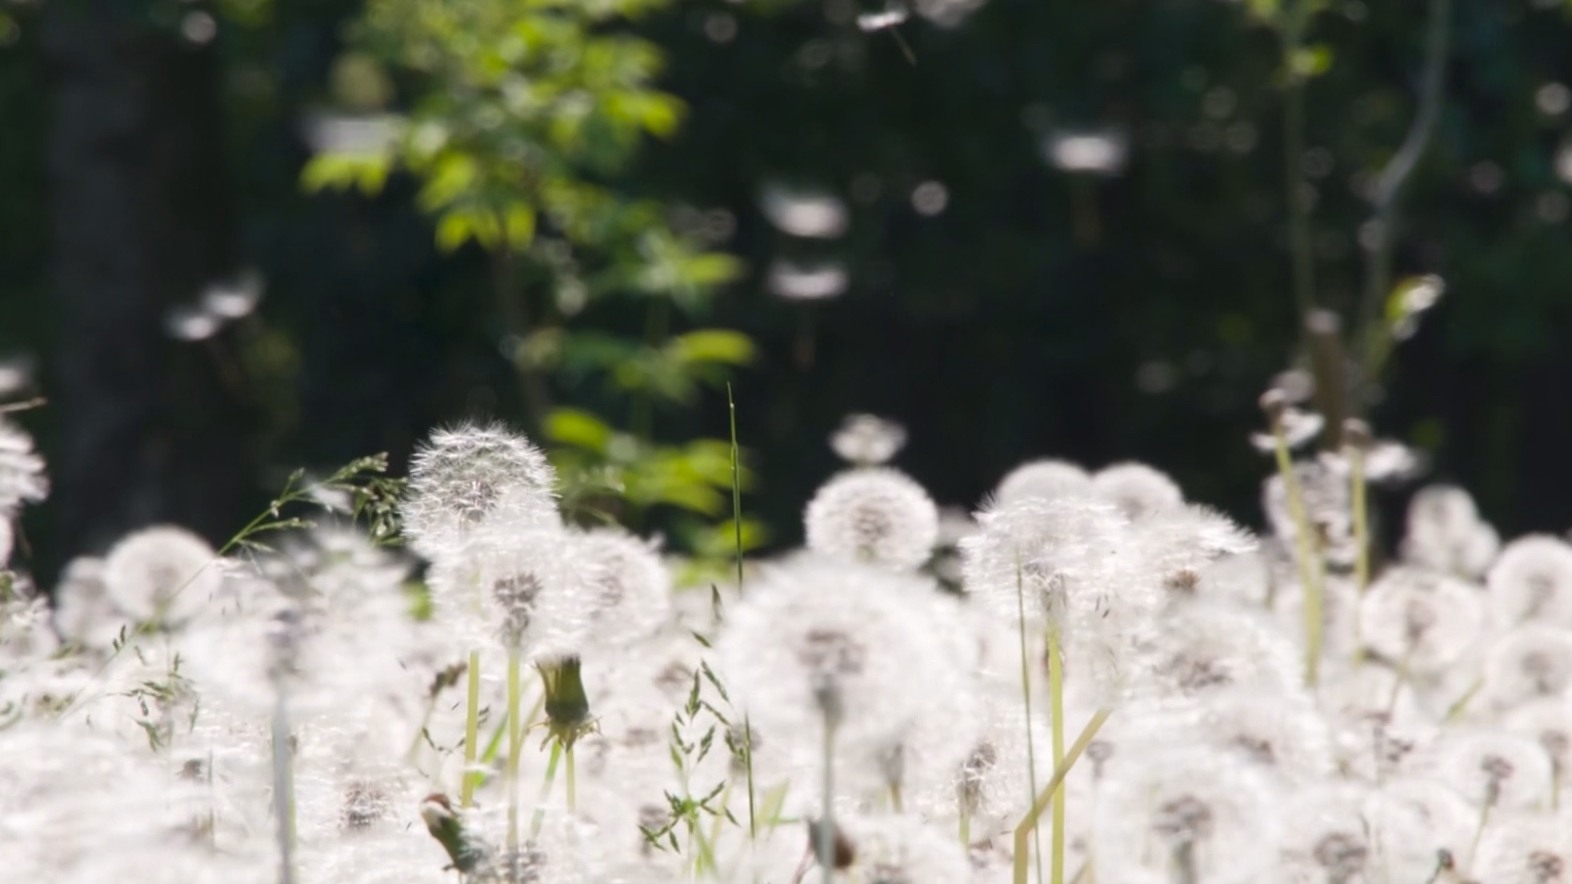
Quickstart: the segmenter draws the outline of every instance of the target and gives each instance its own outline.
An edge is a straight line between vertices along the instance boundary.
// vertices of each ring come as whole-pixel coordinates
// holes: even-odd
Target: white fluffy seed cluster
[[[64,571],[50,605],[17,589],[0,604],[0,877],[22,881],[275,882],[285,858],[295,880],[343,884],[817,881],[811,832],[828,831],[839,884],[1006,884],[1023,867],[1111,884],[1382,883],[1548,884],[1572,879],[1572,545],[1546,534],[1500,543],[1464,491],[1439,486],[1415,494],[1403,535],[1364,586],[1347,470],[1319,459],[1296,475],[1306,496],[1294,507],[1281,480],[1265,497],[1282,507],[1264,538],[1185,498],[1171,477],[1134,462],[1091,472],[1064,460],[1033,461],[1012,472],[974,516],[944,518],[915,479],[882,464],[878,444],[840,440],[860,465],[829,479],[806,508],[806,549],[751,564],[740,584],[678,588],[660,547],[616,527],[577,528],[557,510],[548,461],[527,439],[500,425],[463,425],[434,433],[415,461],[404,516],[415,559],[376,546],[350,526],[324,526],[274,539],[272,551],[225,557],[178,527],[148,527]],[[1015,833],[1054,775],[1058,746],[1076,756],[1063,781],[1062,842],[1043,812],[1040,843]],[[526,661],[519,705],[540,728],[508,735],[509,658]],[[587,712],[541,687],[577,660]],[[563,714],[576,714],[572,755],[553,753]],[[475,672],[476,743],[466,752],[469,673]],[[1295,561],[1305,518],[1318,539],[1309,562]]]

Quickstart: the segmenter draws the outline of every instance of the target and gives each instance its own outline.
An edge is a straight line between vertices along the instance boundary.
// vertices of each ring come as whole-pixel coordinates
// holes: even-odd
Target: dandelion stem
[[[295,806],[292,769],[293,752],[290,743],[290,731],[286,690],[282,682],[277,682],[271,736],[273,780],[280,868],[279,873],[279,884],[292,884],[295,880],[293,855],[295,844]]]
[[[543,825],[546,812],[546,802],[549,797],[559,762],[563,752],[563,744],[559,741],[553,741],[551,751],[531,824],[529,840],[533,841],[537,839]]]
[[[461,806],[467,808],[473,805],[473,794],[478,779],[472,769],[476,759],[478,736],[478,718],[480,694],[480,655],[478,650],[473,650],[469,653],[467,672],[467,694],[466,727],[464,749],[464,764],[461,776]]]
[[[959,810],[959,838],[961,846],[965,849],[970,847],[971,814],[965,802],[961,800]]]
[[[1028,799],[1034,798],[1037,783],[1031,705],[1029,652],[1027,648],[1024,606],[1024,591],[1021,564],[1017,552],[1016,573],[1018,612],[1018,633],[1020,652],[1022,693],[1025,716],[1026,742],[1028,767]],[[1033,839],[1037,857],[1037,881],[1041,884],[1042,878],[1040,835],[1033,820]]]
[[[511,855],[518,850],[519,807],[518,782],[524,723],[521,719],[521,651],[516,647],[510,649],[508,659],[507,686],[507,712],[508,754],[505,772],[508,801],[507,822],[507,847]]]
[[[822,884],[832,884],[835,865],[835,829],[833,817],[834,776],[833,761],[835,726],[834,715],[826,708],[823,717],[822,765],[823,767],[821,820],[817,830],[816,851],[822,874]]]
[[[1104,708],[1093,714],[1065,755],[1063,762],[1057,765],[1051,778],[1042,791],[1037,794],[1029,810],[1014,831],[1013,884],[1027,884],[1027,833],[1034,830],[1042,814],[1048,807],[1054,794],[1058,791],[1070,770],[1111,714],[1113,710]]]
[[[1064,762],[1063,693],[1063,671],[1058,630],[1051,626],[1048,631],[1048,664],[1050,697],[1052,757],[1056,768]],[[1058,789],[1053,798],[1051,840],[1051,857],[1050,872],[1052,884],[1064,884],[1065,823],[1066,819],[1066,790]]]
[[[564,750],[565,762],[565,789],[567,809],[571,812],[576,811],[576,778],[575,753],[573,745],[569,743]]]
[[[1370,571],[1370,544],[1367,505],[1367,489],[1364,448],[1359,445],[1353,445],[1351,453],[1351,504],[1353,511],[1354,541],[1356,545],[1355,577],[1356,595],[1354,622],[1355,642],[1354,661],[1356,665],[1363,663],[1365,655],[1362,634],[1362,602],[1369,583]]]
[[[1287,504],[1295,525],[1297,561],[1303,592],[1302,604],[1305,633],[1305,679],[1307,686],[1314,687],[1317,682],[1323,623],[1320,569],[1315,557],[1311,524],[1306,509],[1302,489],[1294,470],[1280,414],[1269,414],[1278,469],[1283,480]]]

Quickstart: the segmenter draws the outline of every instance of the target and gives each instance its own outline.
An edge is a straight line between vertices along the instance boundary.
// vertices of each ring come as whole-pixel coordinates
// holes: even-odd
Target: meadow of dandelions
[[[1572,883],[1572,544],[1546,533],[1502,542],[1463,489],[1433,484],[1414,493],[1405,524],[1373,526],[1367,513],[1380,485],[1414,481],[1424,465],[1410,452],[1351,422],[1342,451],[1316,449],[1323,422],[1277,390],[1264,397],[1260,448],[1267,535],[1196,503],[1154,466],[1037,460],[1013,469],[974,513],[938,508],[918,481],[892,465],[906,439],[897,424],[853,416],[830,440],[847,465],[804,504],[806,549],[736,565],[724,578],[680,587],[659,540],[562,512],[547,454],[505,425],[462,423],[432,432],[382,519],[359,519],[378,504],[358,478],[374,459],[317,481],[302,477],[222,550],[178,526],[149,526],[68,567],[49,595],[7,564],[17,547],[16,515],[48,496],[47,467],[16,423],[0,423],[0,880],[22,882],[418,884],[422,882],[855,882],[859,884],[1462,884]]]

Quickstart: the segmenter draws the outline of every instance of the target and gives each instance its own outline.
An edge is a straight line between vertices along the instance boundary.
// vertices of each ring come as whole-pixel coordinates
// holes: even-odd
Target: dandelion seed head
[[[175,526],[154,526],[127,535],[111,548],[105,558],[103,576],[106,592],[117,608],[138,622],[156,621],[163,624],[179,624],[190,620],[214,603],[223,591],[224,576],[215,551],[206,541],[186,529]]]
[[[654,634],[671,615],[672,577],[654,545],[620,529],[603,528],[586,531],[574,531],[561,536],[560,566],[563,590],[542,596],[543,629],[539,640],[555,649],[553,653],[586,653],[595,648],[623,646]]]
[[[1311,700],[1301,692],[1264,691],[1248,688],[1221,689],[1206,696],[1198,715],[1201,740],[1224,752],[1236,755],[1245,763],[1257,765],[1285,783],[1299,785],[1317,782],[1327,777],[1332,771],[1331,739],[1325,721]]]
[[[1477,807],[1508,810],[1526,810],[1540,808],[1548,799],[1551,779],[1551,759],[1537,740],[1487,729],[1445,731],[1421,760],[1424,768]]]
[[[908,816],[854,816],[844,821],[846,836],[854,846],[855,858],[852,874],[867,884],[919,884],[967,881],[972,874],[967,852],[947,832]]]
[[[1529,535],[1515,540],[1505,546],[1487,574],[1487,584],[1493,605],[1507,624],[1536,621],[1572,628],[1572,544],[1551,535]]]
[[[1453,486],[1430,485],[1416,493],[1409,505],[1405,537],[1402,544],[1402,556],[1411,563],[1468,579],[1475,579],[1483,575],[1498,553],[1500,544],[1495,531],[1481,520],[1472,497],[1464,490]]]
[[[899,423],[868,414],[853,414],[847,416],[831,438],[831,447],[840,458],[855,466],[864,467],[881,465],[891,460],[905,444],[907,436],[905,429]]]
[[[1144,655],[1151,679],[1150,686],[1161,694],[1192,696],[1215,693],[1225,689],[1253,688],[1265,692],[1296,690],[1301,678],[1292,643],[1271,620],[1248,610],[1218,603],[1199,602],[1163,613],[1157,635],[1150,640]]]
[[[1298,449],[1315,438],[1323,429],[1325,421],[1320,414],[1306,411],[1285,405],[1278,413],[1277,420],[1281,425],[1285,443],[1290,450]],[[1250,434],[1251,445],[1263,453],[1270,453],[1276,450],[1276,436],[1270,432]]]
[[[1572,632],[1546,624],[1528,623],[1509,631],[1496,640],[1485,656],[1483,695],[1498,708],[1505,709],[1535,698],[1565,695],[1572,684]]]
[[[889,468],[860,468],[840,473],[820,487],[806,508],[805,519],[807,548],[825,556],[866,563],[899,571],[914,570],[928,559],[938,539],[938,510],[926,491],[906,474]]]
[[[1174,880],[1175,868],[1190,880],[1227,883],[1262,880],[1261,873],[1275,861],[1280,835],[1280,815],[1274,812],[1283,798],[1263,773],[1236,763],[1228,754],[1188,747],[1152,753],[1105,782],[1096,808],[1093,851],[1097,880],[1157,884]]]
[[[1289,794],[1283,814],[1294,823],[1284,827],[1281,846],[1283,867],[1290,880],[1297,882],[1331,884],[1364,881],[1375,857],[1364,815],[1365,792],[1352,785],[1325,783]]]
[[[750,584],[747,596],[727,610],[725,630],[715,645],[734,701],[747,710],[765,748],[758,758],[789,766],[818,764],[820,734],[825,716],[836,722],[837,746],[851,758],[863,759],[905,737],[932,692],[956,677],[933,652],[938,643],[933,622],[911,600],[932,589],[921,579],[839,560],[801,558],[770,570]],[[878,771],[862,770],[864,776],[878,777]],[[857,772],[849,767],[842,772],[853,777]]]
[[[1550,758],[1562,789],[1566,789],[1567,774],[1572,771],[1572,698],[1557,696],[1538,698],[1524,702],[1507,712],[1502,721],[1504,728],[1509,732],[1538,742]]]
[[[1455,856],[1467,856],[1479,815],[1459,793],[1444,783],[1430,778],[1407,777],[1387,780],[1366,795],[1363,811],[1372,848],[1373,880],[1425,880],[1435,872],[1438,851],[1446,851]]]
[[[1126,462],[1105,467],[1092,476],[1093,493],[1117,506],[1129,520],[1136,521],[1180,507],[1183,503],[1182,492],[1170,477],[1148,465],[1134,462]]]
[[[1090,475],[1078,465],[1062,460],[1044,459],[1025,463],[1014,469],[1002,479],[994,494],[994,507],[1005,507],[1027,497],[1049,500],[1066,496],[1086,497],[1092,495]]]
[[[455,553],[469,532],[486,523],[505,525],[514,530],[547,528],[561,523],[554,498],[556,475],[543,453],[525,437],[497,423],[467,422],[433,431],[411,458],[408,490],[401,507],[405,534],[414,550],[432,559]]]
[[[1572,834],[1565,818],[1558,819],[1519,815],[1487,828],[1481,836],[1478,851],[1472,865],[1478,879],[1489,884],[1564,884],[1572,880]]]
[[[1295,462],[1293,472],[1299,485],[1306,516],[1317,535],[1316,539],[1329,560],[1350,565],[1356,555],[1353,541],[1350,484],[1346,473],[1336,468],[1336,462],[1317,460]],[[1274,473],[1263,485],[1263,505],[1273,532],[1289,548],[1294,548],[1298,535],[1297,522],[1289,506],[1285,483],[1280,473]]]
[[[1097,131],[1060,130],[1049,134],[1043,141],[1043,153],[1051,164],[1062,171],[1088,173],[1103,175],[1118,175],[1128,161],[1128,141],[1123,134],[1113,130]]]
[[[1433,673],[1441,671],[1462,657],[1480,635],[1484,612],[1482,595],[1477,589],[1456,579],[1410,567],[1396,567],[1389,570],[1368,589],[1361,604],[1365,643],[1371,649],[1411,673]]]

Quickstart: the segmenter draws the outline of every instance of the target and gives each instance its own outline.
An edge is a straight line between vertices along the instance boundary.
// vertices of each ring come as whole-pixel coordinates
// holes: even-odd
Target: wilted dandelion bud
[[[519,529],[555,527],[560,521],[554,497],[555,473],[542,452],[528,439],[502,425],[467,422],[434,431],[412,456],[408,488],[401,508],[404,533],[413,548],[429,559],[456,552],[472,529],[488,522]]]
[[[1113,504],[1130,520],[1136,521],[1180,507],[1183,503],[1183,495],[1177,484],[1164,473],[1148,465],[1135,462],[1127,462],[1106,467],[1092,476],[1093,494]]]
[[[1505,709],[1531,699],[1564,695],[1572,684],[1572,632],[1550,625],[1529,623],[1516,628],[1498,638],[1486,654],[1484,666],[1485,683],[1482,691],[1496,708]]]
[[[1150,753],[1102,785],[1096,809],[1093,851],[1097,881],[1161,884],[1172,882],[1205,882],[1209,884],[1240,884],[1268,879],[1262,875],[1276,860],[1282,822],[1281,796],[1264,775],[1223,753],[1188,747]]]
[[[1483,575],[1499,551],[1499,539],[1494,529],[1480,519],[1473,499],[1465,490],[1453,486],[1433,485],[1421,489],[1412,499],[1408,509],[1406,535],[1402,543],[1402,557],[1415,564],[1474,580]]]
[[[864,467],[881,465],[891,460],[904,445],[907,437],[905,429],[897,423],[870,414],[853,414],[847,416],[831,438],[831,447],[839,457],[855,466]]]
[[[935,504],[921,486],[901,472],[886,468],[865,468],[843,472],[822,485],[807,506],[805,517],[806,541],[808,548],[821,555],[869,564],[897,571],[913,571],[927,560],[938,538],[938,513]]]
[[[42,501],[49,492],[44,460],[35,452],[33,438],[24,430],[0,415],[0,516],[12,514],[24,503]]]
[[[1024,463],[1006,475],[995,490],[992,508],[1002,508],[1026,498],[1051,500],[1066,496],[1087,497],[1092,495],[1091,476],[1078,465],[1062,460],[1044,459]]]
[[[175,625],[189,620],[220,595],[224,579],[215,551],[206,541],[186,529],[174,526],[159,526],[141,530],[126,536],[110,549],[105,559],[103,577],[106,591],[116,606],[136,621]]]
[[[1429,765],[1434,777],[1450,786],[1477,807],[1514,810],[1536,809],[1544,805],[1550,794],[1552,768],[1549,756],[1536,740],[1489,730],[1447,731],[1428,754]]]
[[[767,755],[789,765],[810,766],[816,763],[824,719],[836,722],[836,746],[851,757],[866,759],[905,735],[933,692],[962,674],[948,671],[934,649],[941,646],[931,621],[912,602],[912,597],[931,590],[921,580],[840,561],[805,558],[772,570],[750,586],[746,598],[727,609],[727,626],[716,645],[732,698],[748,711]],[[879,771],[864,769],[861,776],[877,778]],[[842,766],[837,776],[859,774]]]
[[[1572,628],[1572,545],[1552,535],[1530,535],[1514,540],[1505,547],[1487,575],[1487,584],[1493,605],[1508,625],[1534,620]]]
[[[1438,672],[1458,660],[1480,636],[1484,618],[1484,609],[1480,592],[1456,579],[1411,568],[1399,567],[1389,570],[1368,589],[1361,607],[1365,644],[1407,674],[1424,674]]]

